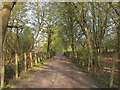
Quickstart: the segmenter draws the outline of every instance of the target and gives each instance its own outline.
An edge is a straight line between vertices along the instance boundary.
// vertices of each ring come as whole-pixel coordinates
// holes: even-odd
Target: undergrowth
[[[24,74],[19,77],[19,79],[23,79],[27,78],[35,72],[36,69],[37,71],[38,67],[39,67],[43,65],[44,65],[44,63],[48,60],[43,60],[40,62],[35,66],[31,68],[26,72],[24,72]],[[6,89],[11,88],[15,85],[18,84],[19,80],[13,79],[11,80],[10,80],[8,84],[4,86],[5,87],[0,89],[1,90],[2,90]]]
[[[78,67],[80,71],[87,73],[88,76],[91,77],[94,82],[96,82],[96,85],[100,88],[109,88],[109,82],[110,76],[105,74],[104,75],[100,74],[99,69],[95,74],[94,71],[92,71],[88,72],[87,70],[87,66],[82,67],[80,64],[81,63],[78,63],[76,58],[72,59],[74,58],[69,58],[75,65],[76,66]],[[120,81],[115,78],[114,77],[114,81],[113,88],[118,88],[120,85]]]

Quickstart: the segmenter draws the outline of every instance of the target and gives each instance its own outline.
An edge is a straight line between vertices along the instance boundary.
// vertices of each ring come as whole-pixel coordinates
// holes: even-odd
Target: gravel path
[[[65,57],[63,56],[55,56],[51,58],[42,66],[38,67],[38,69],[31,75],[27,78],[23,79],[21,79],[17,82],[19,83],[12,88],[97,88],[97,87],[93,81],[92,81],[90,77],[89,77],[84,73],[79,71],[79,69]]]

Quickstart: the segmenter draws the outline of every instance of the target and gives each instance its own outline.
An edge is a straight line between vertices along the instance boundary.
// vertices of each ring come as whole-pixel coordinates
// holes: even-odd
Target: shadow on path
[[[38,67],[38,68],[32,75],[25,79],[20,79],[17,85],[13,86],[16,88],[97,88],[97,87],[93,81],[84,73],[79,71],[79,68],[78,68],[69,60],[65,57],[61,56],[55,56],[51,58],[43,65],[44,66]]]

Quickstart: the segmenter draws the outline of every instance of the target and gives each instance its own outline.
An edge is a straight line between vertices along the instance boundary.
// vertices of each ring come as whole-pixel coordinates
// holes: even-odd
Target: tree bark
[[[118,28],[117,34],[118,40],[118,59],[120,59],[120,25],[119,23]]]
[[[72,58],[75,57],[75,47],[74,40],[75,42],[74,36],[73,23],[72,24],[73,21],[71,17],[71,24],[70,28],[71,32],[69,33],[71,33],[70,38],[71,36],[71,42],[72,54]]]
[[[2,10],[2,30],[3,42],[4,40],[7,29],[8,23],[10,16],[11,12],[13,8],[16,3],[17,2],[5,2]]]
[[[50,45],[52,40],[51,39],[51,29],[48,33],[48,39],[47,52],[47,56],[49,59],[50,55]]]
[[[87,44],[89,52],[88,65],[88,72],[90,69],[91,65],[93,61],[93,53],[92,44],[88,30],[88,27],[87,22],[85,16],[86,18],[86,9],[85,4],[84,2],[82,7],[83,19],[83,28],[85,29],[83,29],[85,33],[86,39]]]
[[[86,36],[87,45],[88,45],[89,54],[88,67],[88,72],[90,69],[90,67],[93,61],[93,51],[91,41],[89,36],[88,29],[86,25],[86,23],[84,27],[84,28]]]
[[[4,61],[5,63],[4,59],[4,55],[3,54],[4,54],[4,50],[3,50],[4,48],[3,49],[4,46],[4,39],[6,34],[8,23],[8,21],[10,17],[11,11],[16,3],[17,2],[5,2],[2,10],[2,52],[3,52],[2,57],[2,65],[1,78],[1,88],[5,87],[4,86],[4,80],[5,68],[4,63],[5,65]]]

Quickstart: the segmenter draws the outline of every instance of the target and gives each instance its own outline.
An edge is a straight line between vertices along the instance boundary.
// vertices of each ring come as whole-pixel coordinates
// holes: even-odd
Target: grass
[[[21,79],[26,79],[27,78],[35,72],[38,68],[39,67],[43,65],[44,65],[44,63],[48,60],[42,60],[42,61],[37,64],[37,65],[33,67],[28,71],[23,74],[20,78]],[[13,79],[6,85],[5,86],[4,88],[0,88],[0,90],[2,90],[13,87],[13,86],[18,84],[19,80]]]
[[[37,66],[39,67],[39,66],[43,65],[46,61],[47,60],[42,60],[44,61],[39,62]]]
[[[109,87],[108,84],[109,86],[109,81],[107,80],[105,76],[101,76],[97,74],[91,72],[90,74],[88,71],[88,76],[90,76],[95,83],[96,81],[96,85],[100,88],[109,88]]]
[[[81,69],[79,70],[86,73],[87,73],[88,76],[91,77],[94,82],[96,82],[97,87],[102,88],[109,88],[109,79],[110,79],[109,75],[105,75],[99,74],[99,69],[97,73],[94,73],[94,71],[90,71],[90,72],[87,71],[87,67],[81,67],[81,65],[75,60],[77,59],[70,59],[75,65],[76,66]],[[120,85],[118,85],[114,83],[114,85],[113,85],[115,88],[119,86]],[[118,80],[114,79],[115,82],[119,83],[120,82]],[[117,81],[118,81],[118,82],[117,82]]]
[[[4,88],[0,88],[0,90],[4,90],[12,87],[11,85],[7,84]]]

